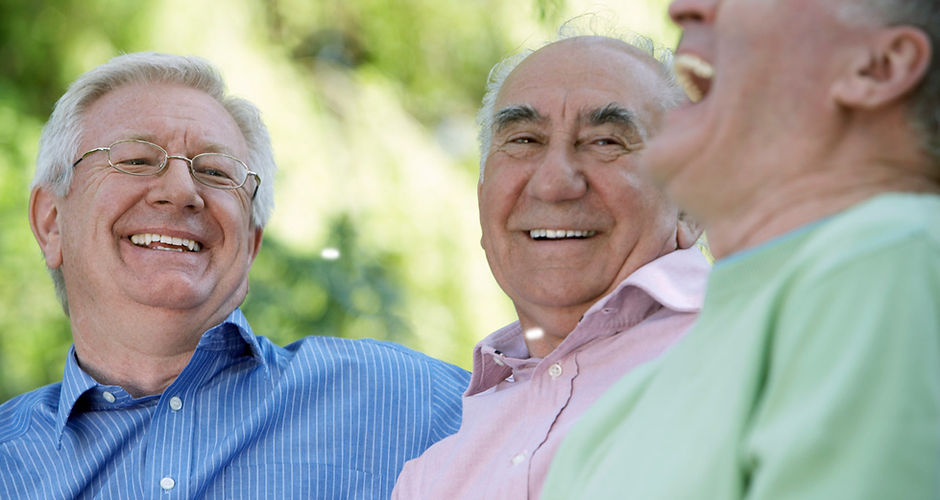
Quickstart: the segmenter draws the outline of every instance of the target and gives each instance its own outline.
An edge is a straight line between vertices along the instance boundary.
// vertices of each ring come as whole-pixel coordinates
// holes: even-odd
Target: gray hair
[[[124,85],[140,83],[170,83],[183,85],[204,92],[219,102],[232,117],[246,140],[250,155],[244,160],[251,170],[257,172],[262,180],[252,204],[251,222],[255,227],[264,227],[273,208],[274,178],[277,168],[274,160],[268,132],[255,105],[244,99],[227,95],[225,83],[217,69],[203,58],[146,52],[118,56],[80,76],[57,102],[40,138],[36,170],[31,187],[43,186],[50,189],[58,198],[68,195],[72,178],[72,161],[81,153],[79,149],[82,137],[82,119],[89,106],[107,93]],[[61,269],[49,269],[58,297],[67,315],[68,309],[64,280]]]
[[[555,40],[544,44],[540,48],[567,39],[585,36],[599,36],[621,41],[645,54],[658,63],[664,86],[661,96],[661,104],[664,110],[678,106],[685,101],[685,94],[678,82],[672,68],[673,53],[669,49],[659,46],[650,38],[634,33],[625,34],[617,31],[605,19],[593,14],[587,14],[570,20],[561,26]],[[479,183],[483,182],[485,167],[492,141],[495,110],[495,103],[505,81],[515,68],[538,49],[527,49],[519,53],[509,56],[493,66],[488,75],[485,94],[482,99],[482,104],[477,114],[477,123],[479,127],[478,137],[480,145],[480,168]]]
[[[940,172],[940,4],[935,0],[862,0],[861,2],[851,1],[843,4],[843,14],[869,20],[873,15],[886,25],[908,25],[921,29],[929,38],[932,48],[932,59],[923,79],[911,95],[910,112],[912,124],[921,136],[922,148],[933,161],[938,172]]]

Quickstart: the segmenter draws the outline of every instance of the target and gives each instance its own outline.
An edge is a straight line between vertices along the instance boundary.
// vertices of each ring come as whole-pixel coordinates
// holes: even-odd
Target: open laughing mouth
[[[586,231],[565,229],[534,229],[529,231],[530,237],[535,240],[549,240],[572,239],[584,239],[589,238],[595,235],[596,231],[590,230]]]
[[[135,234],[130,236],[130,240],[134,245],[157,250],[183,252],[199,252],[203,246],[200,243],[189,239],[149,233]]]
[[[697,102],[704,98],[709,92],[714,74],[714,69],[711,64],[699,57],[688,53],[684,53],[675,56],[673,64],[677,79],[689,98],[691,102]]]

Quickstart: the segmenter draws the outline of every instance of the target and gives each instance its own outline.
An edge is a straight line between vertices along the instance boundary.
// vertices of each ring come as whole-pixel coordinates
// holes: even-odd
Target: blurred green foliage
[[[514,319],[512,308],[493,282],[480,249],[475,199],[477,157],[473,119],[489,68],[504,56],[546,40],[559,21],[579,12],[575,1],[539,0],[518,3],[499,0],[233,0],[222,3],[191,0],[55,0],[0,0],[0,307],[0,400],[59,379],[71,337],[68,323],[60,308],[27,222],[28,193],[40,129],[66,85],[83,72],[122,52],[152,50],[205,56],[220,66],[234,92],[259,104],[269,125],[279,166],[277,208],[251,273],[251,289],[243,308],[255,331],[283,344],[311,334],[391,339],[468,368],[471,346],[490,331]],[[636,17],[636,2],[626,11],[633,28],[661,38],[665,0],[646,0],[639,9],[650,17]]]
[[[397,313],[401,307],[404,276],[396,276],[397,263],[394,256],[377,252],[357,244],[356,230],[347,217],[341,217],[331,223],[330,232],[338,243],[335,259],[311,258],[291,251],[276,239],[267,239],[252,269],[251,297],[242,308],[246,316],[258,324],[265,325],[266,336],[283,345],[305,335],[346,332],[347,336],[374,337],[401,342],[411,341],[404,319]]]

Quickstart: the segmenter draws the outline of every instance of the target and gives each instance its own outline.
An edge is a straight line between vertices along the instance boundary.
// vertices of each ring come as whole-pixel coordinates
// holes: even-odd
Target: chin
[[[603,297],[603,293],[599,294],[592,290],[577,290],[570,286],[562,285],[548,289],[535,290],[531,297],[530,301],[544,307],[565,309],[587,305],[587,307]]]
[[[129,297],[133,301],[145,306],[153,308],[169,310],[188,310],[195,309],[206,303],[210,300],[210,294],[204,291],[190,288],[180,287],[176,287],[171,290],[162,290],[157,289],[149,290],[143,294],[136,294]]]

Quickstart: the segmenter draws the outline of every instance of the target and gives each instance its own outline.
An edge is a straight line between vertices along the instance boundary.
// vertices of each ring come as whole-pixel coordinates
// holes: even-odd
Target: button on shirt
[[[659,355],[679,338],[692,324],[702,304],[709,263],[695,247],[670,253],[640,268],[626,279],[610,294],[593,305],[563,342],[544,359],[530,357],[518,322],[498,330],[479,343],[474,349],[474,368],[469,388],[464,396],[463,421],[459,431],[432,446],[420,457],[407,463],[395,487],[393,499],[513,499],[538,498],[544,478],[556,449],[577,418],[610,386],[633,368]]]
[[[17,397],[0,406],[0,498],[37,499],[96,498],[386,498],[404,461],[419,455],[428,445],[457,430],[460,419],[460,394],[468,384],[468,372],[392,343],[312,336],[282,348],[254,334],[238,308],[224,322],[203,335],[189,364],[163,394],[135,399],[118,386],[99,385],[77,365],[73,349],[68,355],[63,381]]]

